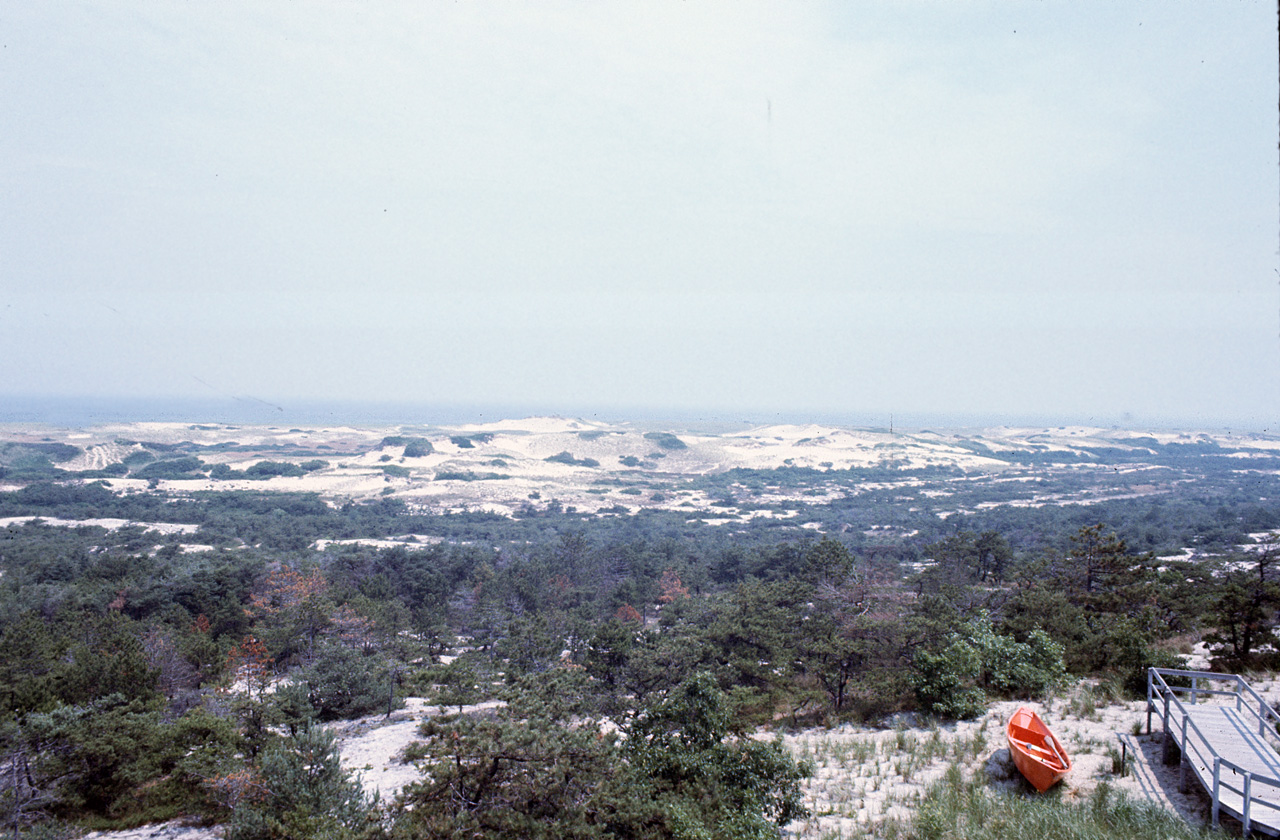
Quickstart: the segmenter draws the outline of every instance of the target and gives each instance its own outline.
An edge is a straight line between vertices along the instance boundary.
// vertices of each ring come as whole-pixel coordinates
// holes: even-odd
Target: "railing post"
[[[1151,720],[1153,701],[1153,677],[1154,669],[1149,667],[1147,677],[1147,723],[1146,728],[1148,737],[1151,733]]]
[[[1251,818],[1250,814],[1251,794],[1252,772],[1244,771],[1242,820],[1243,828],[1242,832],[1243,836],[1248,836],[1251,832]]]
[[[1212,825],[1216,828],[1219,824],[1220,800],[1220,780],[1221,760],[1221,756],[1214,756],[1213,780],[1212,795]]]
[[[1164,704],[1163,723],[1163,731],[1168,735],[1169,729],[1170,695],[1170,692],[1163,695]]]
[[[1263,737],[1265,728],[1265,701],[1259,698],[1258,719],[1258,735]]]
[[[1198,701],[1197,677],[1192,676],[1191,680],[1192,684],[1191,689],[1191,704],[1196,705]]]
[[[1187,789],[1186,778],[1186,769],[1189,763],[1189,757],[1187,751],[1187,731],[1188,717],[1185,713],[1182,720],[1181,734],[1179,772],[1179,788],[1181,792],[1185,793]]]

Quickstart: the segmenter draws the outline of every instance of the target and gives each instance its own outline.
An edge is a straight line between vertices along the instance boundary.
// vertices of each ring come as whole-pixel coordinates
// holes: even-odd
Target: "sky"
[[[314,400],[534,407],[564,413],[658,411],[863,417],[945,415],[1280,428],[1280,189],[1276,5],[1248,0],[1071,2],[669,2],[68,2],[0,5],[0,402],[28,397],[252,399],[275,405]]]

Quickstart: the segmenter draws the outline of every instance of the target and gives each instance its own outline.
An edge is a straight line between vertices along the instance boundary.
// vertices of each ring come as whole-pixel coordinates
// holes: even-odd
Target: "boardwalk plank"
[[[1234,706],[1211,702],[1186,706],[1187,717],[1194,727],[1188,726],[1188,746],[1183,755],[1189,769],[1210,796],[1213,789],[1213,755],[1217,755],[1258,776],[1280,779],[1280,756],[1267,738],[1258,732],[1258,717],[1249,711],[1240,712]],[[1255,779],[1252,784],[1253,801],[1249,812],[1253,831],[1280,837],[1280,788],[1267,785]],[[1222,811],[1240,820],[1243,816],[1243,774],[1224,768],[1221,774],[1219,800]],[[1175,704],[1170,705],[1167,735],[1180,739],[1184,721]]]

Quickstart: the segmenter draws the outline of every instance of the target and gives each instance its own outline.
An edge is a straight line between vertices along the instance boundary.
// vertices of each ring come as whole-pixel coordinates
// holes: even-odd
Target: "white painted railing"
[[[1201,696],[1235,696],[1237,712],[1250,714],[1256,719],[1259,736],[1272,741],[1280,741],[1276,728],[1280,721],[1280,715],[1238,675],[1173,669],[1149,668],[1147,682],[1147,733],[1151,734],[1151,718],[1159,699],[1163,704],[1163,728],[1166,736],[1173,735],[1180,750],[1180,784],[1185,790],[1185,771],[1193,753],[1205,768],[1212,766],[1213,772],[1211,789],[1213,826],[1219,825],[1222,789],[1241,794],[1243,833],[1248,836],[1252,827],[1251,811],[1253,803],[1263,799],[1253,792],[1254,784],[1280,789],[1280,778],[1251,771],[1220,755],[1191,718],[1178,693],[1190,695],[1190,705],[1196,705]],[[1241,785],[1237,787],[1223,779],[1222,769],[1232,770],[1243,778]],[[1171,708],[1177,708],[1182,724],[1171,733],[1169,726]],[[1190,679],[1191,686],[1170,686],[1165,677]],[[1201,682],[1231,684],[1230,690],[1201,687]],[[1245,702],[1245,695],[1253,702]]]

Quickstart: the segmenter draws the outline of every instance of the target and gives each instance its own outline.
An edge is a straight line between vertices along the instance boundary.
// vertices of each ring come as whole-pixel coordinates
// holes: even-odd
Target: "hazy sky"
[[[579,413],[590,407],[850,414],[954,413],[1239,423],[1280,429],[1280,311],[1276,8],[1272,2],[681,2],[109,2],[0,5],[0,394],[341,399],[532,405]]]

